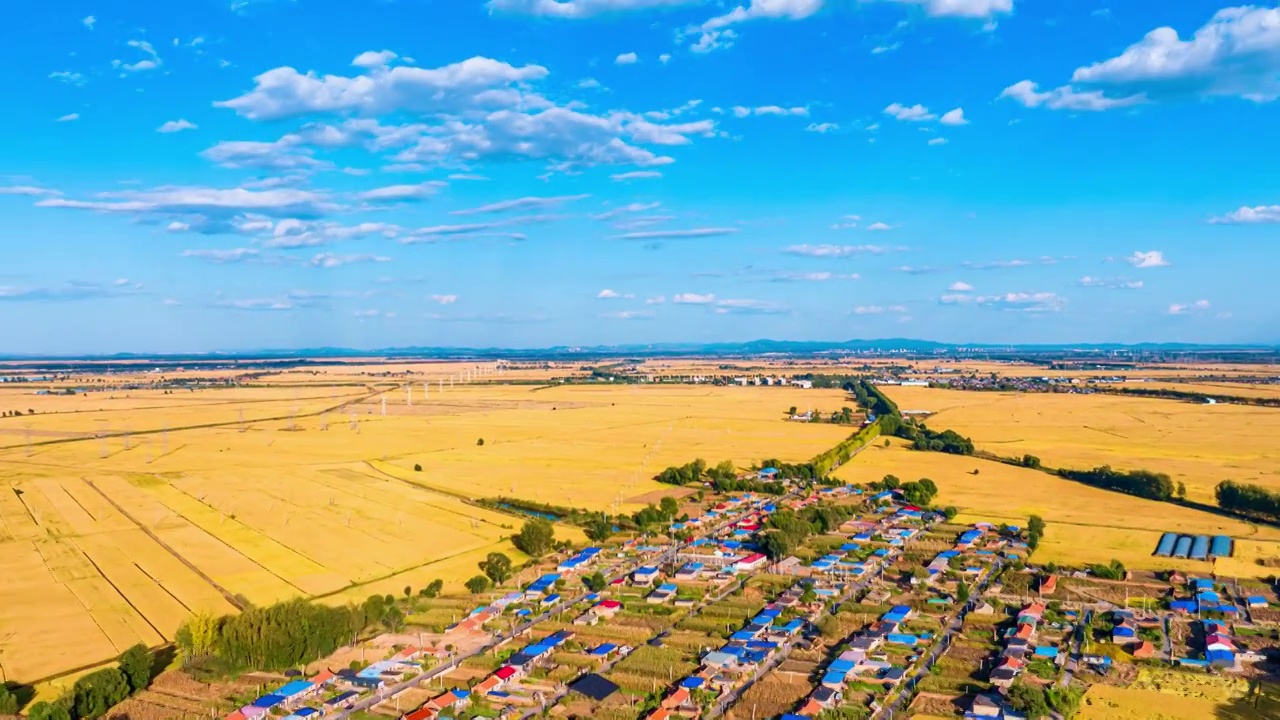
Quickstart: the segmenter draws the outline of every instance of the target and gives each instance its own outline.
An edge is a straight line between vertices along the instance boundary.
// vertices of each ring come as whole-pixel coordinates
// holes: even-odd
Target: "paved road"
[[[902,684],[894,702],[885,705],[872,715],[870,720],[890,720],[896,716],[897,712],[907,705],[914,694],[915,688],[921,678],[926,675],[941,656],[949,649],[954,635],[962,629],[964,620],[968,613],[973,610],[982,599],[982,594],[1003,567],[1003,561],[997,558],[987,574],[973,591],[969,600],[945,629],[942,635],[934,645],[922,663],[918,664],[917,670]]]
[[[366,710],[404,691],[449,672],[464,660],[485,653],[507,639],[513,639],[566,608],[584,600],[590,593],[584,592],[569,600],[564,600],[537,616],[531,618],[509,630],[496,632],[485,645],[465,655],[452,658],[449,663],[425,670],[413,678],[385,687],[379,692],[360,699],[349,708],[331,716],[336,720],[344,720],[356,712]],[[671,547],[655,558],[649,558],[632,563],[621,573],[611,576],[609,580],[627,576],[640,567],[652,564],[666,564],[674,561],[681,547],[681,543],[672,543]],[[715,537],[737,520],[726,519],[712,528],[708,528],[700,537]],[[794,491],[773,501],[778,502],[799,494]]]

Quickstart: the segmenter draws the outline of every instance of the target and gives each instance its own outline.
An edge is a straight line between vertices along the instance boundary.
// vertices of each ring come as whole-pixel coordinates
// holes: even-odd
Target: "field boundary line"
[[[145,526],[136,518],[112,498],[95,485],[90,479],[83,478],[84,482],[107,501],[112,507],[163,549],[215,589],[237,610],[242,611],[246,609],[246,605],[227,589],[221,585],[169,545],[150,529]],[[200,527],[192,523],[192,527]]]

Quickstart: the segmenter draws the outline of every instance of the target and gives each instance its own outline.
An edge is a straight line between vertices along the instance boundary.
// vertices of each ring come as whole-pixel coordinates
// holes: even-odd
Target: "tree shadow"
[[[11,681],[3,684],[5,688],[11,695],[17,699],[18,710],[20,710],[30,704],[34,698],[35,694],[34,686]]]
[[[1233,700],[1215,707],[1214,720],[1245,720],[1280,719],[1280,684],[1252,679],[1245,697]]]
[[[177,650],[175,646],[171,645],[167,645],[154,650],[152,657],[153,659],[150,676],[153,679],[173,665],[177,655]]]

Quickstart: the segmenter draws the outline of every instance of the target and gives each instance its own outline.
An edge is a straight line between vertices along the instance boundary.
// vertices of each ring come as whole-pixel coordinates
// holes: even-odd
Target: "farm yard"
[[[839,391],[799,392],[789,388],[490,385],[431,385],[425,398],[417,377],[413,397],[374,374],[307,375],[295,370],[287,386],[269,374],[257,386],[172,390],[98,390],[78,395],[42,394],[14,385],[0,387],[0,407],[20,409],[21,416],[0,417],[0,557],[7,577],[0,589],[0,662],[8,678],[34,682],[106,661],[137,641],[152,646],[170,642],[179,623],[193,612],[226,613],[245,601],[260,605],[297,595],[339,604],[442,579],[456,592],[488,552],[498,550],[524,562],[507,538],[518,528],[521,518],[476,506],[471,499],[505,496],[592,509],[635,510],[665,487],[648,479],[659,469],[700,456],[749,464],[765,454],[802,462],[847,435],[847,428],[781,422],[786,405],[809,403],[834,410],[847,401]],[[581,542],[581,532],[563,527],[559,536]]]

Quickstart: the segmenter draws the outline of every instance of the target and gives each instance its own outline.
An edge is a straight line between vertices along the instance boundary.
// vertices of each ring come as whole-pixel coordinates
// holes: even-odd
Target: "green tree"
[[[953,520],[958,513],[958,509],[954,506],[948,506],[943,509],[943,513],[947,520],[949,521]]]
[[[1185,500],[1186,494],[1186,487],[1184,482],[1180,481],[1177,484],[1176,495],[1179,500]]]
[[[440,579],[434,579],[424,588],[420,591],[420,595],[427,598],[434,598],[438,597],[443,589],[443,581]]]
[[[86,675],[77,680],[72,689],[72,705],[75,716],[82,720],[90,720],[101,717],[113,707],[128,697],[130,692],[129,683],[123,672],[116,668],[107,668]]]
[[[678,503],[676,499],[670,496],[662,497],[659,503],[659,510],[670,519],[674,519],[678,514]]]
[[[421,464],[415,463],[414,468],[413,468],[415,472],[421,472],[422,468]]]
[[[465,586],[471,594],[479,594],[487,591],[490,587],[490,581],[488,577],[483,575],[477,575],[466,581]]]
[[[787,412],[788,416],[793,416],[797,415],[797,407],[795,406],[790,406],[790,407]]]
[[[538,558],[550,551],[554,543],[554,527],[550,521],[540,518],[534,518],[526,522],[519,533],[511,538],[516,547],[531,557]]]
[[[1085,693],[1085,689],[1077,686],[1051,687],[1045,690],[1045,699],[1050,708],[1069,720],[1075,716],[1078,712]]]
[[[1017,682],[1011,688],[1009,694],[1009,702],[1015,709],[1020,711],[1030,720],[1037,720],[1050,714],[1050,709],[1043,690],[1039,687],[1022,682]]]
[[[1033,534],[1043,535],[1046,528],[1046,524],[1042,517],[1038,515],[1032,515],[1028,518],[1027,527],[1028,533]]]
[[[33,704],[27,711],[29,720],[71,720],[70,712],[64,704],[60,702],[52,702],[43,701]]]
[[[479,567],[482,571],[494,585],[500,585],[509,579],[514,572],[510,558],[503,553],[493,552],[487,555],[485,559],[479,563]]]
[[[11,715],[17,714],[19,707],[19,698],[14,694],[4,685],[0,683],[0,714]]]
[[[132,692],[137,692],[147,687],[151,681],[154,658],[148,647],[140,643],[127,649],[119,658],[120,669],[125,676]]]
[[[962,604],[967,603],[970,597],[970,588],[965,582],[961,581],[957,583],[956,595],[957,601]]]
[[[602,542],[612,536],[613,532],[613,523],[607,518],[598,518],[589,522],[584,529],[584,533],[588,539],[594,542]]]
[[[479,438],[476,443],[477,446],[484,446],[485,442],[483,438]]]
[[[607,580],[601,571],[598,570],[592,574],[583,578],[583,582],[589,591],[596,592],[603,590],[607,583]]]

